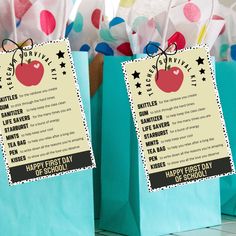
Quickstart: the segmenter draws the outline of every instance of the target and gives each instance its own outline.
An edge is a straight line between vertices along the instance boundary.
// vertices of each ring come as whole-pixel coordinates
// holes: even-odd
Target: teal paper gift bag
[[[235,163],[236,159],[236,102],[235,96],[236,90],[236,62],[217,62],[216,65],[216,76],[219,93],[225,120],[227,130],[231,148],[234,161]],[[222,213],[232,215],[236,215],[236,175],[226,176],[228,177],[221,178],[221,201]]]
[[[34,182],[13,186],[9,186],[3,158],[1,152],[0,165],[0,236],[63,236],[67,235],[74,236],[94,236],[93,195],[92,176],[92,170],[88,170],[62,176],[55,177]],[[74,52],[73,56],[82,98],[87,119],[90,127],[90,104],[88,72],[88,58],[87,53],[78,52]]]
[[[102,86],[100,86],[96,92],[92,98],[91,96],[91,114],[92,140],[93,150],[95,155],[96,161],[96,166],[97,166],[93,171],[94,196],[94,207],[95,219],[99,219],[100,213],[100,204],[101,198],[100,200],[101,192],[101,167],[100,169],[101,163],[101,127],[102,107]]]
[[[133,122],[123,75],[121,66],[121,62],[133,59],[130,57],[105,57],[104,66],[103,91],[102,133],[102,167],[101,171],[102,181],[102,192],[100,228],[131,236],[154,236],[221,224],[220,206],[219,180],[210,180],[178,187],[157,192],[150,193],[148,190],[143,166],[138,148],[138,144]]]

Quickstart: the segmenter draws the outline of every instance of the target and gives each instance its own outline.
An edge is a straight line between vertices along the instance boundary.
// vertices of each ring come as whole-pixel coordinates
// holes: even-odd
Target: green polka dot
[[[221,44],[220,51],[220,58],[223,59],[227,58],[227,54],[229,47],[229,45],[227,44],[223,44],[222,46]]]
[[[148,21],[148,18],[144,16],[140,16],[136,18],[133,23],[132,29],[135,31],[137,31],[137,29],[139,26],[140,25],[143,23]]]
[[[83,28],[83,16],[78,12],[73,26],[73,30],[76,32],[81,32]]]
[[[101,29],[100,32],[100,37],[104,40],[109,42],[113,42],[117,40],[116,39],[112,37],[112,36],[109,30],[107,29]]]

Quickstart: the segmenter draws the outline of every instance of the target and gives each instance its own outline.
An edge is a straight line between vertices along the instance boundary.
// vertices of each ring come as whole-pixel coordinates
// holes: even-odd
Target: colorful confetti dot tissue
[[[14,41],[21,42],[25,41],[25,39],[30,38],[34,39],[34,43],[40,43],[46,41],[64,38],[65,34],[66,26],[68,17],[73,5],[72,1],[68,1],[64,0],[63,1],[45,0],[14,0],[3,0],[0,4],[2,4],[1,9],[5,9],[1,15],[1,19],[0,28],[1,36],[0,40],[7,37],[13,39]]]
[[[200,0],[191,0],[187,1],[179,0],[171,1],[161,0],[157,1],[127,0],[121,0],[116,17],[108,24],[102,24],[100,31],[100,43],[96,46],[96,51],[108,55],[126,55],[126,56],[139,53],[145,53],[146,49],[146,45],[150,42],[154,43],[158,45],[167,46],[173,43],[177,43],[177,48],[181,49],[199,44],[207,44],[211,49],[222,30],[225,24],[224,18],[217,14],[220,10],[220,5],[217,0],[208,0],[204,1]],[[165,27],[167,18],[168,20],[168,25],[165,33]]]
[[[16,41],[21,42],[25,41],[26,38],[32,38],[35,43],[39,43],[62,38],[69,37],[72,50],[89,52],[89,55],[94,55],[93,48],[98,38],[98,31],[100,27],[100,23],[104,20],[104,1],[102,0],[92,1],[94,0],[89,1],[73,0],[59,0],[61,1],[53,0],[1,0],[0,3],[1,12],[0,17],[0,38],[1,42],[5,38],[10,38]]]
[[[216,15],[218,19],[225,19],[226,23],[221,31],[219,36],[214,46],[212,51],[215,56],[217,60],[224,61],[231,60],[235,61],[236,59],[236,49],[235,51],[236,37],[235,25],[236,19],[236,3],[233,1],[229,1],[221,0],[220,3],[220,8]]]
[[[103,22],[105,17],[104,16],[105,6],[103,0],[98,0],[94,1],[94,0],[87,1],[79,1],[80,3],[78,7],[77,11],[74,17],[72,15],[72,22],[68,21],[68,28],[71,24],[71,30],[69,34],[68,34],[70,41],[72,49],[73,50],[88,51],[90,56],[94,56],[94,50],[93,50],[98,39],[99,31],[101,22]]]

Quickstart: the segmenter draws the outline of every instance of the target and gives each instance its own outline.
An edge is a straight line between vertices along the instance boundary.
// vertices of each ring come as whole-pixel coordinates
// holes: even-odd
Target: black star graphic
[[[66,75],[66,71],[61,72],[64,74],[62,75]]]
[[[198,64],[199,65],[203,64],[202,65],[205,63],[204,62],[204,58],[199,57],[196,61]]]
[[[202,78],[202,81],[206,81],[206,78]]]
[[[65,66],[66,64],[62,62],[61,65],[60,63],[61,68],[65,68]]]
[[[134,79],[139,78],[141,77],[139,77],[140,73],[139,73],[135,70],[133,74],[132,74],[134,78]]]
[[[205,74],[205,70],[203,68],[199,71],[201,74]]]
[[[136,88],[141,88],[141,83],[138,82],[135,84]]]
[[[139,90],[138,95],[142,95],[142,92],[140,91]]]
[[[63,58],[64,58],[64,56],[65,52],[62,52],[60,49],[59,51],[56,55],[58,56],[58,59]]]

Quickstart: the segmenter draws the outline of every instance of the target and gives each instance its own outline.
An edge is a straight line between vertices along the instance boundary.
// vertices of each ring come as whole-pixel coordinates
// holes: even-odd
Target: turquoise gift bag
[[[102,180],[102,192],[101,209],[100,228],[107,230],[112,231],[130,236],[154,236],[204,227],[216,225],[221,223],[219,180],[210,180],[152,193],[148,191],[143,165],[141,159],[134,127],[122,70],[121,66],[121,62],[133,59],[130,57],[105,57],[104,62],[103,95],[102,130],[102,168],[101,172]]]
[[[101,198],[100,200],[101,192],[101,141],[101,133],[102,127],[101,129],[102,109],[102,87],[101,85],[92,98],[91,99],[91,114],[92,140],[92,144],[94,153],[96,160],[96,166],[97,166],[93,171],[94,194],[94,205],[95,219],[99,219],[100,213],[100,204]]]
[[[92,170],[88,170],[62,176],[55,177],[35,182],[28,183],[10,187],[8,182],[3,157],[1,153],[0,166],[0,236],[63,236],[67,235],[72,236],[94,236],[93,195],[92,176]],[[82,98],[89,126],[90,124],[90,100],[89,91],[88,68],[88,58],[87,53],[78,52],[74,52],[73,56]]]
[[[236,91],[236,62],[217,62],[216,65],[216,74],[217,84],[219,92],[221,102],[224,115],[230,143],[233,157],[236,163],[236,101],[235,97]],[[232,215],[236,215],[236,175],[232,175],[227,177],[221,178],[221,201],[222,213]]]

